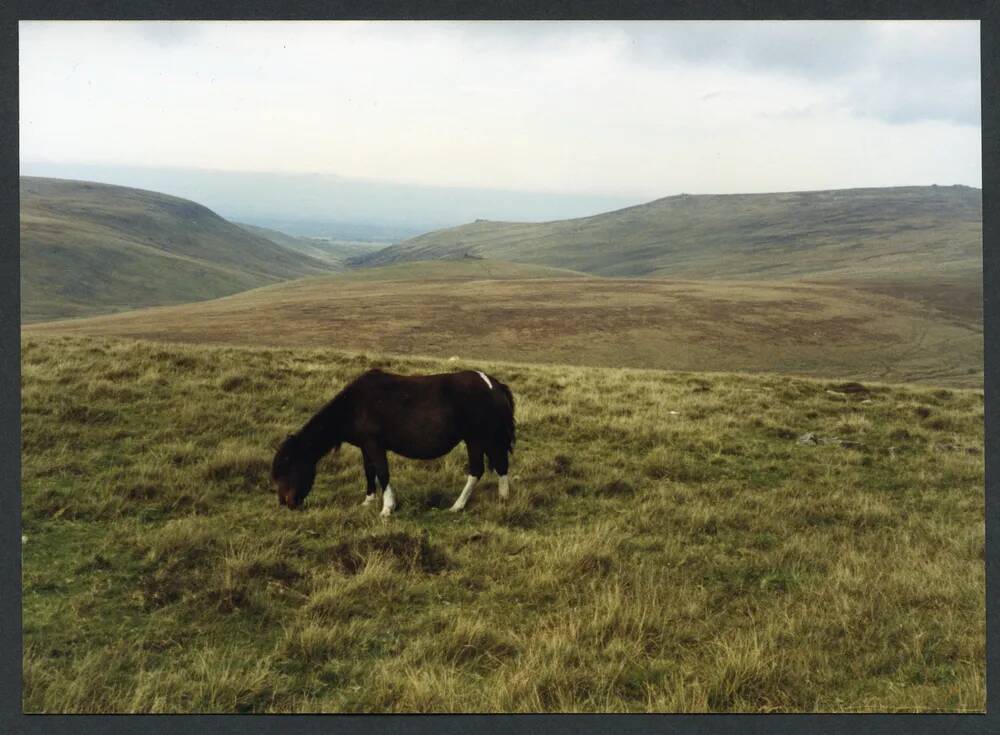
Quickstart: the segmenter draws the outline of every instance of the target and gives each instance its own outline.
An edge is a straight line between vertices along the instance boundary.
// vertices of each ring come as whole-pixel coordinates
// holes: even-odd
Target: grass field
[[[524,361],[614,367],[767,372],[975,387],[982,385],[983,345],[981,313],[960,284],[924,284],[922,289],[902,289],[896,281],[872,282],[863,286],[777,281],[692,281],[598,278],[554,268],[471,258],[449,261],[414,262],[282,283],[212,301],[32,326],[28,333],[65,333],[120,336],[197,343],[318,347],[496,360],[517,358]]]
[[[983,711],[985,704],[983,397],[980,391],[874,384],[856,393],[835,381],[388,357],[314,349],[277,349],[174,345],[29,332],[22,340],[24,709],[28,712],[823,711]],[[352,376],[375,364],[407,373],[470,367],[488,370],[510,384],[518,400],[518,445],[512,462],[512,500],[500,504],[494,479],[481,483],[464,515],[445,513],[465,478],[462,449],[434,462],[390,461],[401,509],[388,522],[361,505],[364,479],[353,447],[321,463],[317,485],[301,514],[280,509],[266,478],[274,448]],[[808,431],[821,443],[797,442]]]

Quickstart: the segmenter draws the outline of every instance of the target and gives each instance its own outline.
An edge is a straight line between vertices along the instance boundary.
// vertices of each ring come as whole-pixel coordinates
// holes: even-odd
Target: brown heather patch
[[[596,278],[539,267],[497,262],[471,264],[454,261],[403,265],[300,280],[212,300],[106,316],[28,325],[25,333],[39,339],[48,334],[92,335],[103,340],[107,354],[87,353],[88,360],[110,358],[105,377],[130,376],[107,339],[112,336],[190,343],[337,349],[370,353],[366,365],[388,365],[381,353],[422,354],[445,360],[457,354],[464,368],[483,360],[517,359],[535,363],[688,370],[690,394],[711,392],[714,381],[694,373],[719,370],[829,376],[831,390],[846,386],[841,398],[854,402],[866,399],[872,382],[903,381],[971,387],[982,386],[982,320],[976,313],[925,308],[920,301],[868,288],[864,278],[834,283],[755,280],[676,281],[659,278]],[[180,378],[212,372],[216,366],[195,353],[181,356],[150,348],[143,358]],[[214,376],[221,391],[238,392],[265,387],[273,369],[259,364],[253,372],[218,370]],[[543,419],[554,424],[570,420],[563,402],[554,400],[566,387],[554,384],[549,398],[558,409]],[[949,291],[953,296],[982,287],[971,277]],[[605,407],[607,413],[636,407],[630,402]],[[464,319],[454,319],[455,304],[460,302]],[[426,279],[428,270],[452,276]],[[601,394],[587,397],[602,406]],[[573,391],[575,401],[586,397]]]

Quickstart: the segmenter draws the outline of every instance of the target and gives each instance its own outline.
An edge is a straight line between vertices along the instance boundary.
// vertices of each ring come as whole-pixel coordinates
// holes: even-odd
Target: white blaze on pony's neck
[[[476,371],[478,375],[482,378],[489,388],[492,389],[493,387],[491,382],[487,376],[487,375],[480,371]]]

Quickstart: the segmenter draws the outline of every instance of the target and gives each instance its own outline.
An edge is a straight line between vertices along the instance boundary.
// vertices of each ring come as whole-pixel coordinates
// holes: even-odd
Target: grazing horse
[[[272,479],[277,483],[279,504],[294,509],[300,507],[313,485],[317,462],[331,450],[337,451],[343,442],[357,446],[362,453],[367,486],[364,506],[375,502],[376,478],[383,491],[381,516],[390,516],[396,504],[388,473],[387,450],[413,459],[433,459],[445,455],[463,440],[468,451],[468,475],[466,485],[450,510],[459,511],[465,507],[474,486],[484,472],[484,455],[499,478],[499,494],[502,499],[509,495],[508,458],[515,441],[514,398],[509,388],[492,376],[476,371],[419,376],[403,376],[372,369],[357,377],[309,420],[301,430],[288,436],[278,449],[272,464]]]

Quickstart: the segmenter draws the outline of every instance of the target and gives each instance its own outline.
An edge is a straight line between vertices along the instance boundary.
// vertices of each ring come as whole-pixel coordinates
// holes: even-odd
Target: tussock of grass
[[[771,641],[761,641],[754,632],[736,634],[729,639],[719,639],[715,642],[717,667],[707,685],[707,704],[711,710],[740,710],[746,708],[748,702],[756,703],[757,708],[767,711],[783,709],[787,704],[775,698],[775,693],[788,689],[792,680],[780,654]]]
[[[836,383],[780,378],[493,364],[473,364],[504,379],[517,394],[519,426],[509,502],[499,502],[495,476],[484,477],[464,514],[447,513],[465,478],[463,449],[433,463],[392,459],[393,484],[403,505],[388,523],[365,507],[360,455],[352,446],[323,461],[304,513],[280,509],[267,477],[273,449],[354,374],[378,360],[408,373],[451,369],[449,363],[340,353],[170,346],[107,340],[32,338],[24,341],[23,441],[24,709],[31,712],[708,711],[981,711],[984,706],[984,565],[982,393],[864,383],[864,394]],[[804,432],[859,443],[798,445]]]
[[[326,579],[323,585],[316,589],[310,596],[304,612],[310,619],[320,621],[346,619],[367,614],[390,606],[401,599],[402,577],[395,568],[391,558],[381,553],[375,553],[367,556],[363,567],[354,575],[347,577],[333,576]]]
[[[340,661],[362,652],[377,633],[371,621],[362,617],[355,617],[345,620],[318,619],[307,615],[287,630],[277,646],[278,655],[285,660],[295,662],[296,667],[311,668],[320,668],[326,664]]]
[[[447,556],[441,549],[430,543],[426,532],[418,537],[404,532],[373,534],[359,539],[354,542],[341,542],[330,550],[330,560],[340,569],[348,574],[356,574],[367,568],[367,561],[375,554],[379,554],[390,560],[396,565],[411,570],[430,574],[437,573],[448,567],[449,563]]]

